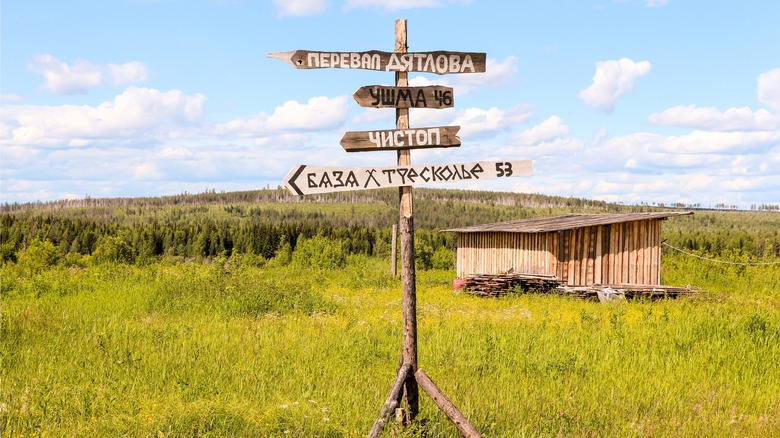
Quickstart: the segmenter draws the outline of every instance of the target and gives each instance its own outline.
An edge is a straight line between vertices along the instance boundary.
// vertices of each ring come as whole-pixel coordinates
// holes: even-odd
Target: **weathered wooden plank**
[[[439,86],[407,87],[396,87],[376,85],[360,87],[352,96],[361,107],[380,108],[420,108],[437,109],[452,108],[454,104],[453,87]]]
[[[651,233],[651,229],[653,225],[652,221],[644,221],[641,227],[643,239],[643,250],[642,259],[643,273],[642,284],[653,284],[651,277],[651,254],[652,250]]]
[[[298,69],[337,68],[344,69],[358,69],[393,72],[421,72],[439,74],[482,73],[486,71],[486,53],[470,52],[439,51],[423,52],[386,52],[373,50],[364,52],[335,52],[300,50],[295,51],[268,53],[267,57],[284,61]]]
[[[532,175],[532,165],[530,160],[515,161],[456,163],[428,165],[418,165],[387,167],[339,167],[296,165],[284,179],[284,184],[292,194],[299,195],[408,186],[435,183],[468,181]]]
[[[660,264],[661,252],[660,248],[661,236],[661,221],[656,219],[653,223],[653,239],[652,270],[652,280],[654,285],[661,285],[660,270]]]
[[[461,126],[444,126],[442,127],[430,127],[424,128],[346,132],[339,143],[348,152],[429,148],[459,147],[461,143],[457,134]]]
[[[631,267],[631,223],[629,222],[620,225],[623,230],[623,255],[622,260],[623,266],[623,270],[622,274],[620,278],[620,283],[631,283],[631,275],[629,274]]]
[[[418,364],[417,341],[416,286],[416,279],[414,245],[414,229],[412,187],[406,184],[399,187],[399,224],[402,272],[401,278],[402,282],[403,341],[402,356],[402,361],[411,365],[411,374],[417,370]],[[404,382],[406,425],[411,425],[418,413],[419,408],[418,385],[415,379],[410,374]],[[403,19],[396,19],[394,30],[394,51],[403,53],[407,51],[407,21]],[[409,128],[409,109],[400,108],[396,111],[396,129],[402,130]],[[397,166],[411,166],[411,153],[408,149],[397,151]],[[395,85],[401,87],[408,86],[408,74],[404,72],[395,72]]]

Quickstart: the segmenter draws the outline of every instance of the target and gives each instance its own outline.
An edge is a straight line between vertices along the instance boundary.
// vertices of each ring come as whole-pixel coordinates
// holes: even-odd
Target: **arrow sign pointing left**
[[[519,176],[527,176],[532,174],[532,162],[528,160],[516,160],[514,161],[483,161],[479,162],[385,167],[334,167],[299,165],[295,166],[284,179],[284,184],[293,195],[301,195],[407,186],[458,181],[471,181]]]

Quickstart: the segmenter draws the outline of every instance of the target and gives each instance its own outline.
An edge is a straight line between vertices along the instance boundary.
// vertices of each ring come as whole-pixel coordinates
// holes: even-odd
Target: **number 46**
[[[513,174],[512,165],[510,162],[497,162],[495,164],[497,173],[497,177],[508,177]]]

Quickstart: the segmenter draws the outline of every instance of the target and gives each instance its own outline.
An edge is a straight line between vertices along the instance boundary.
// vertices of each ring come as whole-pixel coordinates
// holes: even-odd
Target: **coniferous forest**
[[[249,254],[269,259],[288,244],[293,250],[299,238],[321,236],[342,242],[347,253],[374,256],[390,255],[391,225],[397,222],[397,194],[395,190],[383,190],[360,194],[334,194],[300,197],[293,197],[281,188],[245,192],[219,193],[214,191],[157,198],[86,199],[40,203],[4,205],[0,217],[0,237],[3,260],[13,260],[15,254],[35,240],[51,242],[62,255],[91,255],[95,253],[109,253],[119,261],[144,263],[161,256],[196,259],[237,254]],[[660,210],[649,206],[625,206],[598,201],[537,195],[451,190],[417,189],[415,193],[415,220],[417,248],[423,259],[440,248],[454,249],[454,235],[439,230],[476,224],[570,213],[610,213]],[[759,258],[780,256],[780,221],[777,214],[766,212],[699,210],[691,217],[675,218],[663,226],[665,242],[682,249],[701,251],[714,256],[735,252]]]

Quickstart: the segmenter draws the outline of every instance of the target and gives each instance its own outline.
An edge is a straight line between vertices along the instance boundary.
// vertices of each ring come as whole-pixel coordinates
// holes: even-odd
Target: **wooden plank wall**
[[[555,232],[533,233],[482,232],[476,233],[458,233],[457,275],[462,278],[472,274],[500,274],[512,269],[516,272],[557,275],[561,281],[570,286],[579,286],[597,284],[629,284],[660,285],[660,258],[661,222],[658,218],[650,220],[595,226]]]
[[[550,242],[558,239],[555,233],[523,233],[485,232],[483,233],[459,233],[457,255],[457,275],[462,278],[472,274],[497,274],[506,273],[510,268],[515,272],[543,274],[550,273],[551,263],[554,259],[548,249]]]
[[[557,266],[553,273],[569,286],[577,286],[600,284],[627,284],[660,285],[660,252],[661,220],[655,220],[638,221],[560,231],[560,241],[555,247],[554,257],[557,261]]]

